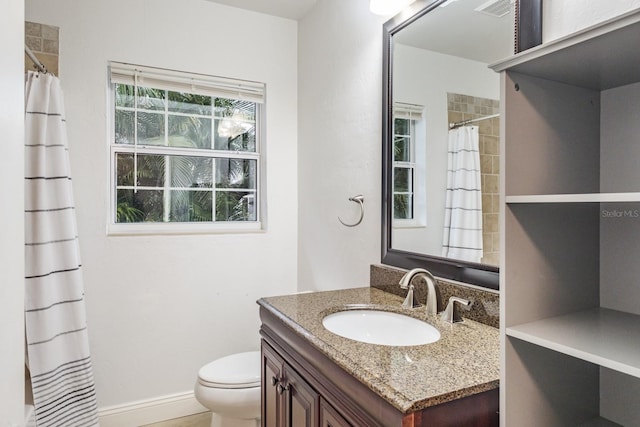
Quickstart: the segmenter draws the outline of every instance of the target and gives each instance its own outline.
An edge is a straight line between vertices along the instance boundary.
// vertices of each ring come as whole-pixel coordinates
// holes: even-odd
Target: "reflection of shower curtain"
[[[465,126],[449,131],[447,186],[446,192],[444,234],[442,256],[474,262],[480,262],[483,254],[482,229],[482,202],[479,148],[479,135],[477,126]]]
[[[25,315],[28,363],[31,376],[37,426],[98,426],[96,399],[86,323],[84,293],[67,147],[63,100],[60,82],[55,76],[29,72],[26,85],[25,192],[25,252],[26,272]]]

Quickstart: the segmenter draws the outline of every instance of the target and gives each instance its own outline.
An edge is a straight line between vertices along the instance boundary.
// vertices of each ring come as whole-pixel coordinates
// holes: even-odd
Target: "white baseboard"
[[[208,411],[196,400],[193,392],[186,392],[156,398],[103,408],[98,409],[99,422],[101,427],[138,427],[144,425],[201,413]]]

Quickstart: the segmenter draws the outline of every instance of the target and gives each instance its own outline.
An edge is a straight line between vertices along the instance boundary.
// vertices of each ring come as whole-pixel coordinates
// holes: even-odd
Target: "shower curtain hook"
[[[352,201],[358,203],[360,207],[360,216],[357,222],[353,224],[348,224],[341,220],[340,216],[338,219],[342,225],[349,227],[354,227],[358,225],[362,222],[364,215],[364,196],[362,195],[357,195],[352,197],[351,197],[347,200]]]

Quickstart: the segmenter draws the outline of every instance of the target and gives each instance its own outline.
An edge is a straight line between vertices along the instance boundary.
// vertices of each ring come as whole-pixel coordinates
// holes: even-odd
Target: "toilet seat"
[[[203,387],[226,389],[242,389],[260,387],[261,383],[261,374],[260,351],[253,351],[229,355],[216,360],[207,364],[200,369],[198,373],[198,381]]]

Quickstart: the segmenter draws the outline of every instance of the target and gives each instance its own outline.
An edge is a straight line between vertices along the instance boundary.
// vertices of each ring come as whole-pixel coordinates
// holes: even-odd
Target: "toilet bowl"
[[[226,356],[209,363],[201,368],[198,373],[198,378],[194,390],[196,399],[213,413],[211,427],[258,427],[261,408],[260,403],[261,378],[260,363],[260,351],[253,351]]]

